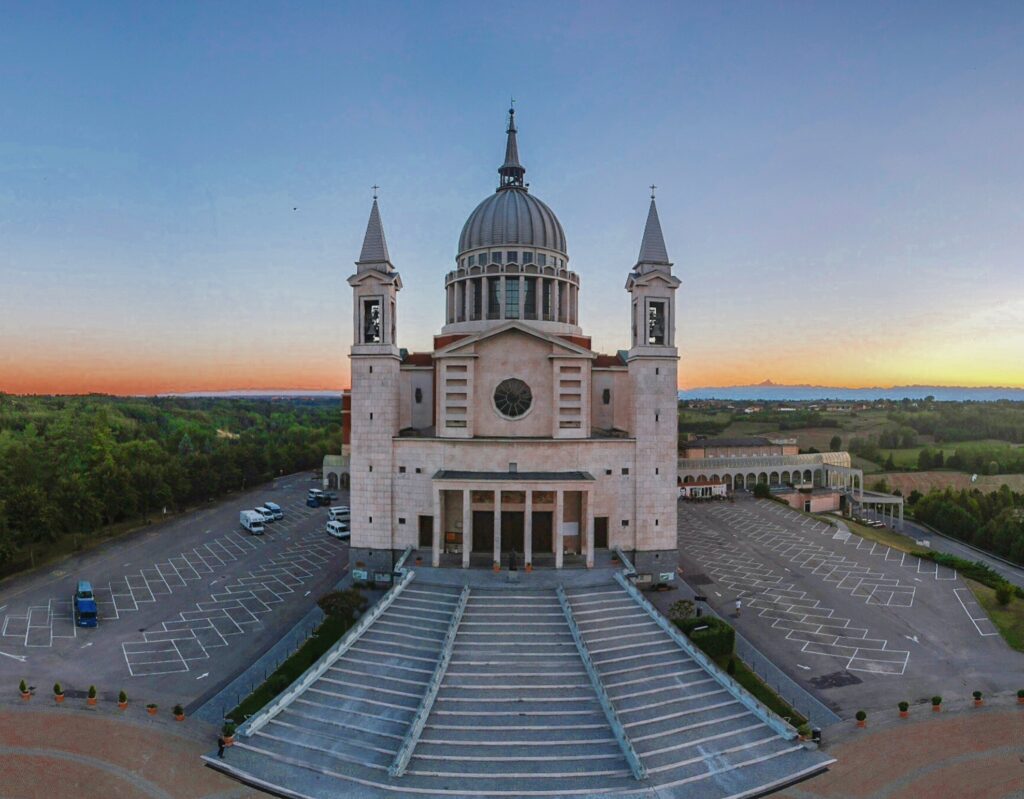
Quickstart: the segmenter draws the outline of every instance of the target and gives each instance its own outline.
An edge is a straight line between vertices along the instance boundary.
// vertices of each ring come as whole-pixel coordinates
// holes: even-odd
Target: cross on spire
[[[373,191],[373,198],[374,200],[378,199],[378,191],[381,187],[375,184],[371,187]]]
[[[649,187],[651,191],[651,195],[650,196],[652,200],[655,199],[655,191],[657,187],[656,185],[652,184]]]

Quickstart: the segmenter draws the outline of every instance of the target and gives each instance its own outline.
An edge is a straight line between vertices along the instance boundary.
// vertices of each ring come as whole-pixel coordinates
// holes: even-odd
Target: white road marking
[[[93,644],[93,642],[89,642],[87,643],[82,645],[80,648],[84,648],[91,647]]]
[[[919,637],[916,635],[912,635],[914,636],[904,634],[904,637],[914,642],[915,643],[919,643]]]
[[[16,655],[0,651],[0,655],[13,659],[17,660],[23,663],[27,661],[27,656],[20,655]]]
[[[810,667],[797,663],[799,664],[795,664],[800,668],[806,670],[810,670]]]
[[[7,607],[7,605],[2,605],[4,606],[0,606],[0,611],[2,611],[6,609]]]
[[[722,594],[716,591],[715,592],[716,596],[721,597],[722,595]]]
[[[202,674],[198,676],[197,676],[196,680],[200,680],[205,678],[209,676],[209,672],[206,672]]]
[[[305,596],[309,596],[311,593],[311,591],[306,591],[304,595]]]

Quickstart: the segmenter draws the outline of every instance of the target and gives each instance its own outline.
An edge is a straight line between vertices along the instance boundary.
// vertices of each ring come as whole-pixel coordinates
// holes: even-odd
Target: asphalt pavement
[[[348,566],[348,545],[326,535],[327,508],[306,508],[306,489],[319,485],[310,473],[292,475],[162,523],[156,523],[81,555],[5,582],[0,589],[0,681],[13,687],[23,678],[49,701],[55,681],[62,684],[71,702],[80,700],[90,685],[96,685],[102,702],[112,702],[121,688],[135,701],[185,705],[233,678],[278,640],[343,576]],[[99,626],[85,629],[74,625],[70,601],[77,580],[90,580],[99,603]],[[239,510],[252,508],[270,500],[282,506],[286,518],[267,525],[264,536],[251,536],[239,526]]]

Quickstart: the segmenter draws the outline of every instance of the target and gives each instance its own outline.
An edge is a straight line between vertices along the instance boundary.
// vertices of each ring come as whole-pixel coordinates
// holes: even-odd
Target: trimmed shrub
[[[670,620],[674,622],[695,617],[695,605],[691,600],[683,599],[674,603],[669,607],[667,615]]]
[[[25,680],[23,678],[19,684],[19,691],[24,694],[28,692],[28,686]]]
[[[128,702],[128,696],[124,690],[120,690],[118,696],[118,700],[121,704]]]
[[[1001,606],[1007,606],[1013,597],[1014,592],[1013,587],[1009,582],[1003,582],[996,587],[995,592],[996,599]]]
[[[865,721],[867,717],[866,712],[862,710],[858,710],[855,717],[857,721]]]
[[[344,618],[352,621],[368,606],[368,600],[358,589],[351,588],[340,591],[331,592],[318,599],[318,605],[326,615]]]
[[[1016,597],[1024,599],[1024,588],[1007,582],[1000,574],[987,565],[979,561],[971,561],[948,554],[933,551],[915,550],[913,554],[923,559],[930,560],[948,568],[954,569],[963,576],[972,579],[998,591],[1000,586],[1007,585]]]
[[[63,694],[64,692],[60,683],[58,682],[53,685],[53,693],[58,696]]]
[[[735,639],[735,631],[729,624],[716,617],[703,617],[675,621],[676,626],[700,649],[711,658],[726,656],[733,654]],[[706,627],[707,629],[695,630],[696,627]]]
[[[901,712],[907,712],[909,709],[909,703],[905,701],[901,701],[898,703],[898,707]]]
[[[95,686],[90,685],[87,694],[88,698],[92,699],[96,698],[97,694],[97,690]]]
[[[931,698],[931,703],[933,706],[937,706],[941,705],[942,697],[936,695]]]
[[[977,690],[972,693],[972,695],[975,700],[979,700],[983,698],[983,693]]]

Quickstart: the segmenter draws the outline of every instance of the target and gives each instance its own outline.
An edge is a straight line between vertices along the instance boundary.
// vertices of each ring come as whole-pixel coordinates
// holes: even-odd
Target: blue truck
[[[98,623],[98,610],[91,584],[87,581],[79,581],[73,596],[73,609],[75,625],[83,627],[96,627]]]

